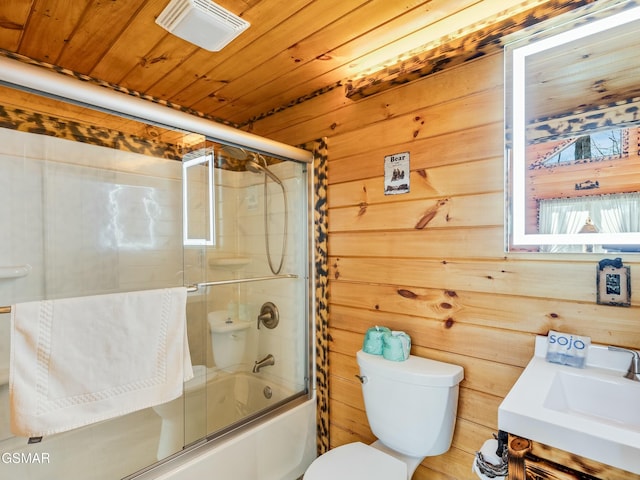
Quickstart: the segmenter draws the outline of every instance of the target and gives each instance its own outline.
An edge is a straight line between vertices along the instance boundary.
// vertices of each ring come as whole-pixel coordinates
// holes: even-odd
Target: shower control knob
[[[279,321],[279,313],[278,309],[274,303],[270,302],[265,302],[262,306],[259,314],[257,318],[257,328],[259,329],[261,324],[270,329],[274,328],[278,325]]]

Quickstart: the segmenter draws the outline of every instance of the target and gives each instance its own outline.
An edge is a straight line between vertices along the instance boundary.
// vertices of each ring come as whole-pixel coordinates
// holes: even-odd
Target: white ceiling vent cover
[[[218,5],[208,0],[171,0],[156,20],[156,23],[171,33],[185,40],[209,51],[219,51],[247,28],[250,24]]]

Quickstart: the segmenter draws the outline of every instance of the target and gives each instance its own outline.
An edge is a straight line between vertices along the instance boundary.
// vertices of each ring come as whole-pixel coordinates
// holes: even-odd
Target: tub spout
[[[254,373],[258,373],[262,368],[267,366],[271,366],[275,364],[275,359],[273,355],[269,354],[261,360],[255,362],[252,371]]]

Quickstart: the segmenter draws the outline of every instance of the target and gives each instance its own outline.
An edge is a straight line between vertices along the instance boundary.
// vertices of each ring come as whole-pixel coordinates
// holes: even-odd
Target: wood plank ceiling
[[[347,80],[361,77],[387,63],[396,63],[419,47],[449,41],[506,19],[516,13],[544,4],[546,0],[217,0],[219,5],[250,22],[250,28],[219,52],[206,51],[170,34],[154,22],[170,0],[1,0],[0,5],[0,49],[64,68],[189,108],[212,118],[225,120],[238,126],[246,126],[254,119],[287,105],[331,88],[342,88]]]

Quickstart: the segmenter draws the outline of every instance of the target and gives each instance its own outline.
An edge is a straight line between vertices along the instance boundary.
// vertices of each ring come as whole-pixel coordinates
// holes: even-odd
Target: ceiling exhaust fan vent
[[[185,40],[209,51],[219,51],[241,33],[249,27],[249,23],[209,0],[171,0],[170,2],[156,19],[156,23],[171,33]]]

